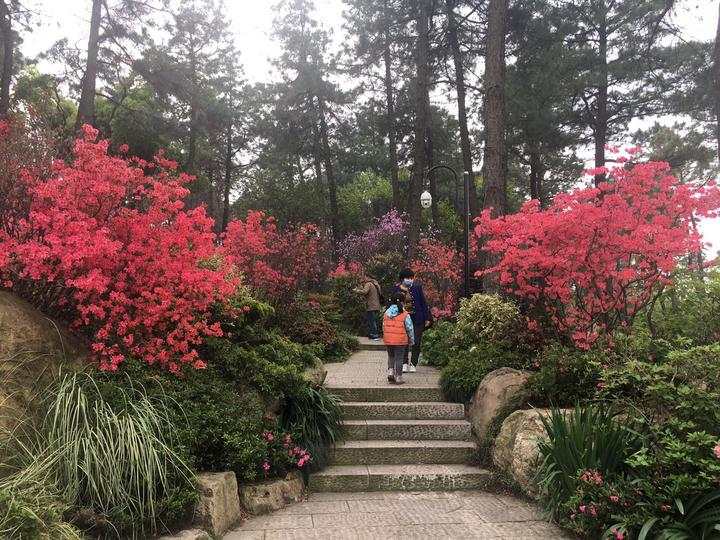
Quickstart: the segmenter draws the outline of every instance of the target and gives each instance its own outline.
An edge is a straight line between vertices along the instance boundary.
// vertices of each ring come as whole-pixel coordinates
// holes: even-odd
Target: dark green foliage
[[[540,441],[539,448],[542,461],[538,474],[538,481],[542,489],[543,500],[550,511],[556,514],[564,503],[573,497],[581,484],[587,482],[580,477],[587,471],[598,471],[604,478],[614,475],[622,475],[625,468],[625,460],[640,446],[637,434],[620,422],[612,407],[600,404],[576,408],[568,413],[553,408],[550,417],[542,419],[549,439]]]
[[[360,286],[360,277],[355,274],[349,273],[332,278],[331,291],[336,300],[338,309],[341,319],[340,325],[348,331],[358,335],[364,335],[366,332],[365,321],[366,303],[364,297],[353,290]]]
[[[353,350],[357,349],[357,341],[342,326],[341,311],[333,297],[324,295],[311,295],[297,298],[283,310],[276,314],[278,325],[281,331],[290,339],[301,344],[314,346],[316,355],[325,362],[335,362],[345,360]]]
[[[707,493],[695,496],[683,501],[679,498],[674,501],[673,515],[662,518],[652,518],[645,522],[638,536],[638,540],[645,540],[650,537],[659,540],[717,540],[720,536],[720,488]]]
[[[454,354],[450,344],[450,340],[455,326],[449,321],[438,321],[429,329],[424,332],[422,342],[422,353],[424,361],[429,365],[442,368],[450,361]]]
[[[553,405],[561,407],[570,406],[592,399],[597,389],[602,366],[607,364],[610,360],[607,353],[603,350],[581,351],[574,348],[557,343],[553,343],[547,347],[539,354],[537,362],[540,367],[539,371],[533,373],[527,385],[537,405]]]
[[[323,388],[315,388],[311,386],[303,386],[298,388],[296,393],[287,395],[284,400],[280,420],[280,424],[285,431],[292,433],[297,443],[308,450],[313,457],[312,464],[317,468],[324,466],[327,460],[326,452],[329,447],[342,440],[342,413],[339,403],[339,399]]]
[[[370,258],[364,266],[367,274],[375,278],[378,282],[387,298],[398,281],[400,272],[405,266],[405,257],[400,253],[392,252],[377,254]]]
[[[489,342],[484,344],[477,345],[468,350],[454,350],[452,358],[442,370],[440,382],[444,397],[450,401],[463,403],[468,402],[484,377],[490,372],[501,367],[523,368],[527,366],[527,359],[516,351],[496,343]]]

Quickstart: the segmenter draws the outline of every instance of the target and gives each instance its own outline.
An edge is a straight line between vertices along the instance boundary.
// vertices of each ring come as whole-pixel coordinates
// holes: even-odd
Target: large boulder
[[[550,415],[549,409],[518,410],[506,418],[495,441],[493,451],[493,461],[495,466],[509,475],[527,495],[535,498],[538,494],[538,489],[534,480],[540,459],[539,446],[539,441],[547,436],[541,418]]]
[[[305,379],[310,382],[314,386],[321,386],[323,385],[328,372],[323,363],[318,358],[314,364],[315,365],[310,366],[305,369],[303,374]]]
[[[81,342],[64,329],[62,324],[51,319],[20,298],[7,291],[0,290],[0,436],[7,430],[12,428],[25,413],[34,396],[55,377],[63,365],[71,369],[78,367],[87,355],[87,351]]]
[[[495,415],[515,397],[525,384],[530,376],[529,372],[504,367],[491,372],[483,378],[472,399],[469,410],[469,419],[472,424],[474,432],[480,444],[486,443],[487,431]]]
[[[302,500],[305,486],[302,476],[298,471],[290,472],[284,479],[279,479],[252,485],[242,486],[240,490],[240,499],[243,506],[249,513],[256,515],[265,514],[282,508],[289,504],[295,503]]]
[[[241,520],[241,513],[236,476],[234,472],[223,472],[219,473],[203,473],[197,476],[200,497],[196,507],[195,518],[195,524],[201,527],[212,534],[218,536],[229,530]]]

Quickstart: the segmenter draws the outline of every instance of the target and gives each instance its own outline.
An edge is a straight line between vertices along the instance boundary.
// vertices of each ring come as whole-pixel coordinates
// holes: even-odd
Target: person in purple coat
[[[406,354],[405,361],[403,367],[403,372],[415,372],[419,361],[423,331],[432,324],[432,317],[421,284],[415,280],[415,272],[408,268],[404,268],[399,275],[400,281],[394,286],[393,293],[403,295],[405,302],[405,310],[410,314],[413,324],[415,337],[411,355]]]

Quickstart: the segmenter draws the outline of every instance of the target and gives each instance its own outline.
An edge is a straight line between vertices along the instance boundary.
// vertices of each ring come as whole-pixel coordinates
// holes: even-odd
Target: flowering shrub
[[[405,253],[406,236],[408,225],[406,217],[393,208],[386,214],[378,219],[375,225],[361,234],[348,234],[339,247],[339,253],[342,258],[348,261],[365,262],[377,254],[390,252]]]
[[[311,224],[303,224],[280,231],[274,218],[259,211],[250,211],[245,220],[235,220],[230,222],[224,235],[222,252],[228,262],[234,264],[244,277],[244,282],[253,290],[272,300],[289,299],[301,288],[307,288],[319,282],[325,275],[323,261],[328,259],[328,250],[317,227]]]
[[[476,234],[487,238],[483,248],[499,261],[483,274],[496,274],[502,287],[530,304],[537,314],[544,314],[555,330],[572,338],[577,346],[587,348],[602,334],[606,334],[619,327],[628,327],[637,313],[647,305],[664,285],[670,283],[670,273],[675,269],[680,258],[701,248],[700,238],[692,225],[695,216],[716,216],[720,201],[718,190],[714,184],[698,187],[682,184],[670,174],[668,163],[646,163],[609,171],[610,180],[595,188],[578,189],[568,194],[558,194],[547,210],[541,210],[538,201],[527,202],[518,214],[492,218],[488,210],[477,220]]]
[[[269,476],[282,476],[293,468],[303,469],[307,464],[311,462],[312,457],[307,450],[295,444],[292,437],[289,433],[277,432],[270,430],[265,430],[262,435],[266,445],[266,453],[261,465],[262,471],[266,478]]]
[[[212,318],[211,308],[233,292],[238,281],[230,277],[216,252],[212,221],[202,208],[184,210],[183,199],[189,191],[182,185],[191,179],[187,176],[174,174],[176,164],[158,155],[152,163],[108,155],[108,141],[97,141],[97,130],[84,125],[84,138],[75,142],[73,163],[56,161],[48,178],[41,177],[33,170],[26,171],[22,177],[30,198],[29,214],[12,222],[9,234],[0,238],[0,274],[3,284],[32,299],[49,313],[69,316],[75,329],[85,332],[92,340],[91,348],[103,369],[115,370],[128,354],[177,372],[184,363],[201,369],[205,364],[196,349],[207,336],[221,336],[221,328]]]
[[[452,316],[457,309],[463,274],[463,256],[456,249],[437,240],[427,239],[422,239],[419,244],[418,255],[411,265],[418,279],[422,282],[428,303],[435,318],[446,318]]]

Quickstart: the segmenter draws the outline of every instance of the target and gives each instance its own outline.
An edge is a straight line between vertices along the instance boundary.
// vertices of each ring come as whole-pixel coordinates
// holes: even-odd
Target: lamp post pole
[[[464,271],[463,296],[467,299],[470,295],[470,270],[469,241],[471,216],[470,211],[470,175],[467,171],[463,173],[464,187],[464,217],[463,221],[464,225]],[[458,182],[458,176],[455,170],[445,165],[435,165],[428,170],[428,175],[434,171],[440,169],[444,169],[450,171],[453,175],[455,182]],[[431,200],[428,192],[427,197],[425,192],[420,200]]]

